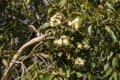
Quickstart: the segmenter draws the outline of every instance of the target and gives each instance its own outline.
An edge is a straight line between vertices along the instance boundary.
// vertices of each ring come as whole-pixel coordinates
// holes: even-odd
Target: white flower
[[[66,37],[64,40],[63,38],[63,44],[65,45],[69,45],[69,41]]]
[[[64,35],[63,35],[60,37],[63,39],[68,37]]]
[[[69,45],[69,37],[68,37],[64,35],[62,35],[61,38],[64,45]]]
[[[82,49],[83,47],[84,46],[80,43],[77,43],[77,48]]]
[[[75,60],[75,65],[81,66],[85,66],[84,65],[85,60],[83,60],[79,57],[78,56]]]
[[[54,44],[61,45],[69,45],[69,37],[68,37],[64,35],[60,37],[61,38],[56,40],[55,39]]]
[[[62,45],[62,39],[58,39],[54,41],[54,44],[58,45]]]
[[[82,44],[83,42],[83,48],[85,49],[89,49],[90,47],[88,43],[88,42],[83,41]]]
[[[70,21],[69,20],[68,25],[72,27],[73,29],[78,30],[79,28],[79,18],[75,18],[72,22]]]
[[[61,25],[64,18],[65,18],[63,14],[61,13],[56,13],[52,18],[51,16],[50,22],[50,26],[54,27],[59,26]]]

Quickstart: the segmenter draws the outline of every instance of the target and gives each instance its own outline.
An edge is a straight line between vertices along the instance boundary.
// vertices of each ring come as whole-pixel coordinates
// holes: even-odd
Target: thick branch
[[[48,37],[48,34],[44,34],[46,35],[40,35],[42,36],[38,37],[32,39],[28,42],[23,45],[18,51],[16,54],[17,55],[14,55],[12,60],[10,61],[9,65],[5,68],[4,73],[2,79],[2,80],[6,80],[5,79],[9,71],[13,66],[15,61],[18,60],[19,56],[21,55],[23,51],[32,45],[36,43],[38,43],[44,40],[47,35]]]

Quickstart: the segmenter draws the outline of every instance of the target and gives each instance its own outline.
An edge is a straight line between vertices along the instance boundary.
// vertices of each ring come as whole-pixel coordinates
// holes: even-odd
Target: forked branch
[[[6,78],[10,70],[14,65],[15,63],[14,62],[18,60],[18,59],[25,49],[26,49],[32,45],[36,43],[38,43],[44,40],[45,38],[46,37],[50,34],[45,34],[43,35],[42,35],[38,37],[32,39],[23,45],[13,57],[9,64],[8,65],[5,69],[2,77],[2,80],[6,80]]]

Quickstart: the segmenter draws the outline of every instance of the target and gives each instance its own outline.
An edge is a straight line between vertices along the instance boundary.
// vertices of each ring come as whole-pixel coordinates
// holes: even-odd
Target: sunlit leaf
[[[104,71],[105,71],[110,67],[109,63],[108,63],[104,65]]]
[[[95,66],[95,63],[92,62],[91,65],[92,68],[95,68],[96,64]]]
[[[47,22],[45,23],[41,26],[40,25],[40,29],[45,29],[49,27],[49,23]]]
[[[113,70],[112,69],[110,66],[105,72],[104,76],[102,77],[104,78],[111,74]]]
[[[70,69],[67,69],[66,72],[65,76],[66,74],[66,78],[69,78],[70,76]]]
[[[88,28],[88,33],[90,37],[92,34],[92,26],[91,24]]]
[[[60,0],[60,7],[66,6],[65,5],[67,2],[67,0]]]
[[[112,4],[110,3],[106,3],[106,4],[110,9],[115,10]]]
[[[113,78],[114,80],[118,80],[117,76],[117,72],[113,72]]]
[[[114,33],[109,26],[105,26],[105,28],[109,33],[115,42],[116,40],[117,42],[117,39]]]
[[[88,75],[88,80],[91,80],[92,76],[89,72]]]
[[[27,5],[30,1],[31,0],[25,0],[25,2]]]
[[[53,77],[56,75],[53,74],[49,74],[51,75],[47,75],[42,79],[45,80],[53,80]]]
[[[117,56],[120,60],[120,54],[117,54]]]
[[[75,72],[78,78],[82,77],[82,74],[79,72]]]
[[[33,79],[37,78],[37,76],[38,72],[36,71],[32,79],[35,80]]]
[[[8,62],[4,59],[3,58],[2,62],[5,66],[8,65]]]
[[[34,63],[32,66],[31,64],[28,68],[28,70],[30,70],[34,67]]]
[[[113,57],[112,63],[112,67],[115,68],[118,64],[118,60],[116,56],[114,59]]]

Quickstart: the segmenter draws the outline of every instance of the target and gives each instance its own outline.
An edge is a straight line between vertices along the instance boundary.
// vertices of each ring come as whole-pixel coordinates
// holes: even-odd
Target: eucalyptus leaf
[[[70,69],[67,69],[65,74],[67,79],[70,77]]]
[[[111,74],[113,70],[112,69],[110,66],[105,72],[104,76],[102,77],[105,78]]]
[[[53,80],[53,77],[56,75],[53,74],[48,75],[44,76],[43,80]]]
[[[2,62],[5,66],[8,65],[8,62],[4,59],[3,58]]]
[[[82,76],[83,75],[79,72],[75,72],[78,78],[81,78]]]
[[[107,30],[115,42],[118,41],[114,33],[109,26],[105,26],[106,32]]]
[[[88,28],[88,33],[90,37],[92,34],[92,29],[93,31],[92,27],[93,28],[91,24]]]
[[[117,76],[117,72],[113,72],[113,78],[114,80],[118,80]]]
[[[45,29],[49,27],[49,23],[47,22],[45,23],[41,26],[38,28],[42,29]]]
[[[68,0],[60,0],[60,7],[62,7],[66,5],[67,1]]]
[[[106,3],[106,4],[110,9],[115,10],[113,5],[110,3]]]
[[[106,63],[104,66],[104,71],[105,71],[110,67],[109,63]]]
[[[117,54],[117,56],[120,60],[120,54]]]
[[[115,58],[113,58],[112,62],[112,66],[114,69],[117,65],[118,67],[118,60],[116,56]]]

